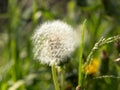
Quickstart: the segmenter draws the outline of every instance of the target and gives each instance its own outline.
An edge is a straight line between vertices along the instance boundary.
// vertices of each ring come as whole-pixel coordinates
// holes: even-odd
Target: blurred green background
[[[54,87],[52,79],[50,67],[45,65],[41,65],[38,61],[33,59],[31,39],[31,35],[32,35],[36,27],[46,21],[59,19],[64,21],[71,25],[80,33],[81,31],[81,25],[86,18],[87,22],[85,33],[85,47],[83,57],[85,61],[89,53],[96,42],[102,37],[108,37],[116,35],[120,35],[120,0],[0,0],[0,90],[54,90]],[[120,90],[120,62],[115,63],[115,59],[120,58],[120,41],[106,45],[98,50],[95,54],[93,59],[97,59],[99,66],[93,66],[93,68],[99,67],[99,69],[94,71],[90,72],[87,79],[83,83],[85,90]],[[64,90],[75,90],[77,85],[78,73],[78,60],[77,55],[79,55],[77,49],[70,61],[65,67],[65,73]],[[108,75],[108,76],[112,75],[111,77],[105,78],[96,78],[103,75]],[[58,78],[60,82],[60,75],[58,72]],[[95,69],[90,69],[93,70]]]

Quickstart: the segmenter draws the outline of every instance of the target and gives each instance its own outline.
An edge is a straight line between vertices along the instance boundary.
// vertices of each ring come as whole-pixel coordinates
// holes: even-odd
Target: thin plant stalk
[[[61,74],[61,90],[64,90],[64,71],[62,69]]]
[[[100,38],[100,40],[96,43],[95,44],[88,56],[87,59],[86,63],[83,65],[86,66],[88,64],[90,64],[91,60],[92,57],[95,52],[104,45],[114,42],[118,40],[120,40],[120,35],[116,35],[118,36],[114,36],[107,38],[102,38],[104,37]]]
[[[59,85],[57,79],[56,70],[54,64],[52,67],[51,65],[53,79],[55,87],[55,90],[60,90],[59,87]]]
[[[82,38],[81,45],[79,51],[80,52],[79,59],[79,64],[78,71],[79,69],[78,78],[78,85],[81,86],[82,84],[82,77],[83,79],[82,70],[83,62],[82,57],[84,45],[84,32],[85,28],[86,20],[83,22],[82,31]]]
[[[86,64],[85,62],[84,67],[87,65],[91,65],[89,64],[93,61],[91,59],[94,53],[100,48],[104,45],[114,42],[120,40],[120,35],[116,35],[118,36],[114,36],[107,38],[103,38],[103,37],[96,43],[95,44],[88,56],[87,59]],[[85,80],[87,77],[87,72],[85,75]]]

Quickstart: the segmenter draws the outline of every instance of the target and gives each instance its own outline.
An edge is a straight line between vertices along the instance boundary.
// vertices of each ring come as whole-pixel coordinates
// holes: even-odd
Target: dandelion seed
[[[76,32],[74,31],[72,27],[65,23],[61,21],[57,20],[56,21],[50,22],[45,23],[40,26],[42,27],[38,27],[33,35],[32,39],[33,43],[33,51],[35,59],[37,59],[43,64],[47,64],[51,66],[52,65],[58,65],[62,62],[66,62],[65,61],[68,56],[69,58],[71,54],[75,49],[77,47],[78,41]]]

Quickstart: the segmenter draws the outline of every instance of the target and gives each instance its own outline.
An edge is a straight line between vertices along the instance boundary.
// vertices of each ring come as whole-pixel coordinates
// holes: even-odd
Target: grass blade
[[[81,38],[82,36],[81,41],[82,39],[81,44],[79,51],[80,52],[79,59],[79,66],[78,71],[79,69],[78,78],[78,85],[80,85],[81,87],[82,83],[82,77],[83,77],[82,73],[82,69],[83,63],[82,57],[84,46],[84,32],[85,28],[86,20],[83,22],[82,30],[82,34]]]

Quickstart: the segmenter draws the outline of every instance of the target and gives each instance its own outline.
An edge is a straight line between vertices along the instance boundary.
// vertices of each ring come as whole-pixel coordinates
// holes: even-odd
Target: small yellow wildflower
[[[99,60],[96,58],[94,58],[91,63],[90,65],[85,66],[84,71],[84,73],[91,74],[96,74],[98,70],[99,66]]]

